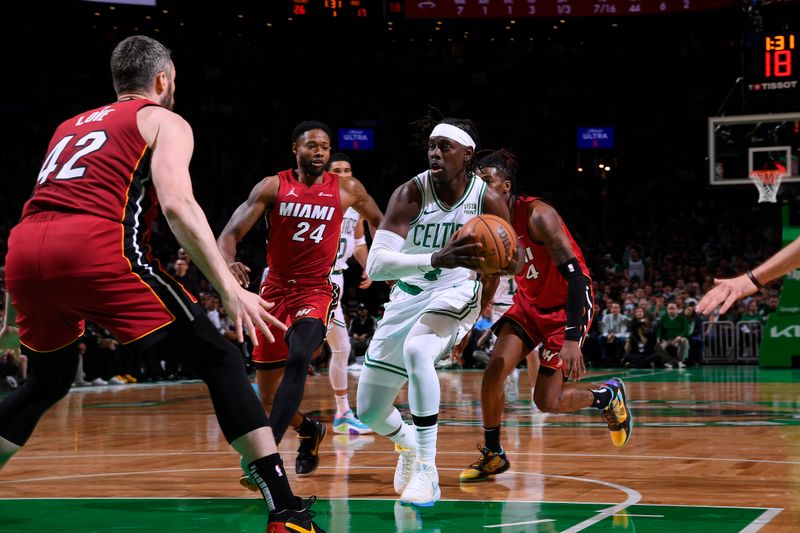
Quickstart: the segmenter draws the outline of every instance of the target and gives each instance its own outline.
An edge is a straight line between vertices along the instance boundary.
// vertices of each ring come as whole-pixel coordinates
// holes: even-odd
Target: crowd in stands
[[[709,333],[709,321],[696,315],[695,305],[717,278],[730,277],[751,268],[770,254],[774,230],[767,221],[755,220],[740,222],[730,218],[714,226],[697,214],[680,223],[676,221],[651,231],[647,246],[637,236],[618,243],[585,230],[576,232],[590,268],[595,303],[594,318],[583,349],[587,365],[594,367],[681,367],[702,364],[704,339]],[[190,371],[170,362],[168,354],[148,353],[133,354],[120,345],[106,330],[96,324],[88,324],[81,345],[82,361],[74,383],[79,386],[133,383],[194,378]],[[355,262],[346,273],[345,295],[342,301],[352,344],[350,362],[362,361],[390,288],[385,283],[374,283],[367,291],[356,288],[360,267]],[[155,234],[154,250],[161,250],[161,262],[203,305],[210,319],[231,342],[237,343],[232,324],[213,289],[182,248],[178,248],[167,232]],[[780,282],[773,282],[754,295],[741,301],[723,316],[712,316],[710,321],[723,320],[741,325],[742,334],[757,330],[777,307]],[[461,366],[481,367],[490,356],[493,338],[489,333],[491,310],[485,310],[472,335]],[[5,349],[0,356],[0,378],[12,377],[0,385],[7,387],[24,379],[24,360]],[[239,347],[248,363],[251,346],[247,338]],[[326,366],[324,355],[311,363],[318,369]]]
[[[305,76],[303,63],[295,59],[326,45],[326,32],[297,30],[295,21],[281,29],[218,30],[219,16],[199,17],[194,23],[168,31],[183,66],[176,110],[193,125],[196,147],[191,165],[194,191],[216,233],[259,178],[292,165],[287,130],[311,114],[335,127],[367,127],[376,129],[375,149],[356,152],[358,176],[382,208],[395,188],[425,167],[425,156],[413,146],[414,120],[422,117],[431,103],[447,115],[469,117],[477,123],[483,148],[510,147],[519,157],[518,192],[542,195],[556,206],[583,251],[592,276],[596,313],[584,354],[591,365],[687,364],[700,362],[705,325],[694,316],[693,306],[717,278],[734,276],[759,263],[779,248],[779,216],[768,210],[754,211],[756,190],[710,190],[705,186],[706,118],[715,112],[742,67],[737,48],[738,14],[728,14],[724,25],[701,18],[684,20],[690,39],[674,32],[674,25],[655,22],[608,31],[592,25],[571,25],[530,40],[502,40],[473,31],[469,39],[419,38],[415,24],[387,33],[382,25],[337,33],[337,42],[353,56],[336,66],[340,76],[352,83],[331,84],[325,92],[298,85],[290,90],[270,82],[277,71],[287,80]],[[112,97],[107,71],[95,69],[128,26],[113,31],[98,25],[91,31],[72,34],[73,44],[98,60],[49,62],[51,69],[38,68],[47,57],[9,57],[29,91],[0,90],[0,106],[9,128],[2,135],[3,200],[0,204],[0,263],[6,256],[6,239],[32,189],[51,131],[62,119]],[[76,383],[188,378],[188,370],[172,365],[158,353],[131,356],[100,329],[87,324],[83,368]],[[212,320],[233,341],[229,322],[211,286],[181,250],[162,218],[154,226],[151,253],[206,307]],[[355,325],[353,357],[364,353],[366,341],[361,315],[378,317],[390,290],[381,282],[364,291],[346,282],[343,304],[349,323]],[[47,20],[34,17],[5,29],[10,43],[21,38],[54,42],[69,22],[95,18],[93,8],[64,7]],[[591,117],[614,125],[618,132],[618,147],[608,151],[575,149],[575,128]],[[718,319],[754,324],[776,309],[779,286],[775,282]],[[239,245],[240,260],[257,272],[264,266],[264,222],[260,222]],[[526,83],[516,65],[533,62],[562,73],[546,83]],[[646,42],[652,62],[630,62],[631,47]],[[589,163],[602,156],[614,167],[608,174],[591,173]],[[675,92],[675,70],[696,81]],[[418,90],[421,79],[444,73],[434,87]],[[491,336],[481,329],[479,351],[491,352]],[[643,90],[626,90],[633,77],[650,82]],[[59,98],[52,98],[52,79],[81,80],[59,85]],[[23,364],[0,353],[16,370]],[[726,113],[741,113],[732,99]],[[607,76],[609,64],[619,68],[615,76]],[[327,23],[302,21],[321,30]],[[604,79],[587,91],[587,80]],[[464,79],[478,91],[463,91]],[[392,79],[394,91],[386,91],[386,78]],[[270,68],[252,69],[260,61]]]

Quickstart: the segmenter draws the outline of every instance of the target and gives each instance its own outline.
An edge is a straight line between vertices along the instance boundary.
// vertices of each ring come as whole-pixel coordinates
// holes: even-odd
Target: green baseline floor
[[[63,532],[104,533],[129,531],[167,533],[178,532],[264,532],[265,516],[262,500],[251,499],[114,499],[36,499],[0,500],[0,531],[20,533]],[[541,531],[551,532],[567,530],[598,516],[598,512],[609,508],[611,504],[586,504],[550,502],[442,501],[432,508],[418,510],[400,505],[394,500],[319,500],[314,506],[319,524],[330,533],[361,532],[493,532],[511,533]],[[613,516],[608,516],[594,524],[587,524],[587,531],[675,532],[681,531],[724,533],[741,531],[761,516],[768,509],[724,507],[633,505]]]

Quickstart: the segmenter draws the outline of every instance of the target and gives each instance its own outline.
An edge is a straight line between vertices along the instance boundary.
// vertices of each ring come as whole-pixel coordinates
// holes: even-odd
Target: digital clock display
[[[312,17],[326,17],[365,18],[372,17],[379,14],[382,10],[378,4],[383,3],[375,0],[292,0],[291,5],[291,16],[303,17],[307,16]]]
[[[771,96],[780,96],[785,93],[797,94],[800,77],[800,54],[798,48],[800,40],[796,34],[791,32],[769,33],[760,32],[745,34],[743,42],[745,89],[750,96],[756,96],[760,93]]]

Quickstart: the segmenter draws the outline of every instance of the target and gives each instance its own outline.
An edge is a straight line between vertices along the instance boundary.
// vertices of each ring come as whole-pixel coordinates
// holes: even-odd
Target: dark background
[[[394,187],[426,168],[425,153],[412,144],[416,131],[412,123],[435,105],[444,115],[470,118],[477,123],[482,147],[513,149],[520,162],[520,190],[547,196],[557,207],[592,264],[597,255],[609,253],[617,257],[632,238],[662,256],[701,244],[728,230],[736,235],[732,247],[752,243],[760,257],[778,250],[780,221],[776,207],[756,204],[755,187],[712,189],[707,186],[707,116],[794,111],[797,100],[760,108],[742,97],[742,35],[756,27],[752,1],[708,12],[633,17],[499,20],[408,20],[375,16],[366,19],[309,17],[289,19],[290,1],[223,2],[206,9],[187,1],[159,1],[156,8],[101,4],[67,0],[55,3],[33,2],[4,7],[0,36],[4,77],[0,89],[0,185],[0,239],[4,256],[5,239],[32,187],[52,131],[63,119],[114,100],[108,64],[113,45],[128,35],[142,33],[155,37],[173,50],[177,73],[176,110],[193,125],[196,145],[191,168],[197,197],[216,233],[258,180],[293,165],[290,132],[299,121],[313,119],[338,127],[372,127],[377,131],[374,151],[350,152],[355,172],[383,209]],[[761,22],[766,30],[798,29],[800,6],[795,2],[771,2],[760,7]],[[616,131],[616,149],[579,152],[575,146],[578,126],[613,126]],[[263,227],[256,227],[240,246],[241,257],[259,271],[263,263]],[[163,230],[156,252],[168,260],[178,247]],[[598,159],[614,167],[604,176],[596,171]]]

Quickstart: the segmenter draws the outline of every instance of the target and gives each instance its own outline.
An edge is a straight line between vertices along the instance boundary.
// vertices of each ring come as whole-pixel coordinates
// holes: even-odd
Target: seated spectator
[[[592,313],[593,319],[582,348],[582,352],[587,365],[596,367],[602,366],[603,354],[600,345],[601,326],[600,309],[600,305],[596,300],[593,305],[593,309]]]
[[[357,360],[363,358],[366,352],[369,343],[374,333],[376,326],[375,319],[369,315],[369,311],[365,304],[362,303],[358,305],[356,315],[351,321],[349,330],[352,350]]]
[[[623,363],[626,368],[659,368],[663,367],[665,362],[662,356],[655,352],[655,337],[651,323],[645,311],[642,307],[637,307],[634,311],[632,319],[630,323],[629,334],[625,347],[625,354],[623,357]]]
[[[758,303],[755,299],[751,299],[747,305],[746,311],[742,314],[740,318],[740,322],[757,322],[763,324],[766,320],[765,312],[759,309]]]
[[[464,340],[459,344],[459,349],[462,345],[464,350],[459,353],[458,349],[454,348],[453,355],[457,363],[460,363],[463,368],[483,368],[488,361],[493,344],[493,336],[491,331],[491,327],[493,323],[493,309],[491,305],[487,305],[483,310],[477,321],[468,333]]]
[[[685,317],[682,313],[678,313],[677,305],[670,302],[667,306],[667,313],[659,321],[656,330],[656,351],[672,364],[673,362],[677,363],[678,368],[684,368],[689,346],[688,338],[689,328],[689,324]],[[674,348],[674,355],[671,353]]]
[[[610,312],[602,318],[601,328],[600,343],[602,354],[602,365],[608,365],[619,366],[621,363],[621,355],[623,351],[625,342],[628,336],[628,324],[629,320],[626,316],[622,315],[619,303],[611,303]]]
[[[641,258],[639,249],[635,247],[630,248],[628,256],[624,260],[624,275],[627,280],[632,282],[634,281],[643,282],[647,280],[646,275],[646,270],[647,266],[645,260]]]
[[[688,333],[689,348],[688,353],[688,360],[691,365],[699,366],[702,362],[703,340],[703,322],[701,317],[696,313],[694,305],[687,305],[684,309],[684,315],[686,318],[689,326]]]
[[[758,355],[758,346],[760,343],[764,325],[766,318],[762,311],[758,309],[758,301],[753,297],[748,303],[746,309],[742,314],[738,323],[739,344],[740,348],[740,355],[747,357],[754,357]]]
[[[175,261],[174,268],[174,276],[176,280],[180,282],[189,293],[196,297],[199,295],[199,289],[198,276],[189,273],[189,264],[187,260],[179,258]]]

